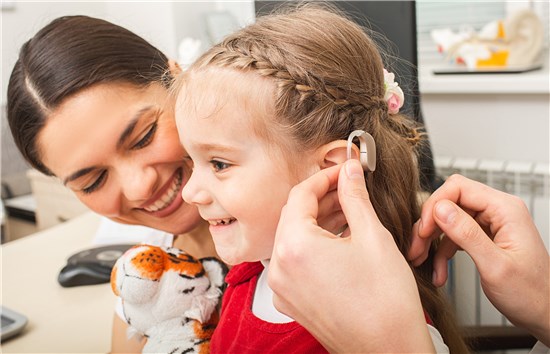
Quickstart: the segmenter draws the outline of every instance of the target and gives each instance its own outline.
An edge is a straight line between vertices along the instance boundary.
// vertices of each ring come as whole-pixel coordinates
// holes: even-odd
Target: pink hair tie
[[[384,69],[384,80],[385,92],[384,99],[387,103],[388,107],[388,112],[391,114],[397,114],[404,103],[404,94],[402,90],[397,82],[395,82],[395,74],[391,73]]]

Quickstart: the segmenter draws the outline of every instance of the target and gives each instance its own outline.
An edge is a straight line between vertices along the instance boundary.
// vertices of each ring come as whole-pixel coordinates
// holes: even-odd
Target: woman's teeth
[[[235,221],[237,219],[231,218],[226,218],[228,219],[210,220],[209,221],[210,225],[216,226],[219,225],[227,225]]]
[[[147,212],[155,212],[163,209],[169,206],[172,202],[177,196],[179,192],[182,182],[182,175],[180,172],[173,181],[171,185],[167,190],[166,193],[159,198],[157,200],[154,204],[144,208]]]

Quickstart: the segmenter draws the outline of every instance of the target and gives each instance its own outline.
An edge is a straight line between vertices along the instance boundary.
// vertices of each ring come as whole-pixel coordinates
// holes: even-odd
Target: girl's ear
[[[179,75],[182,71],[182,70],[180,66],[175,60],[171,59],[168,60],[168,65],[170,72],[172,75],[172,77],[175,77]]]
[[[318,148],[317,152],[319,167],[323,169],[345,162],[347,159],[347,140],[337,140],[326,144]],[[354,143],[352,146],[351,157],[357,159],[359,158],[359,151],[358,147]]]

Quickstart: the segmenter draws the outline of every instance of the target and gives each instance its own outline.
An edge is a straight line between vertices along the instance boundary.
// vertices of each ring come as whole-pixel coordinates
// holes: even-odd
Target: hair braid
[[[288,67],[277,65],[264,53],[269,53],[269,49],[258,47],[258,43],[252,44],[248,41],[243,41],[238,38],[229,37],[219,44],[208,58],[202,61],[201,66],[207,66],[213,64],[224,67],[247,71],[253,70],[262,77],[272,78],[279,90],[278,97],[298,95],[294,107],[304,107],[322,104],[331,104],[336,113],[337,121],[350,123],[346,133],[347,134],[356,129],[364,129],[369,130],[365,126],[368,117],[373,118],[377,121],[383,121],[410,145],[417,148],[425,139],[425,132],[411,120],[401,115],[389,115],[387,103],[382,97],[373,96],[368,92],[355,91],[353,96],[339,87],[319,80],[312,82],[311,77],[301,77],[299,72],[291,73]]]
[[[261,76],[273,78],[279,90],[279,96],[296,94],[298,106],[308,102],[315,104],[323,103],[332,105],[337,112],[341,119],[347,118],[351,115],[359,115],[371,111],[379,111],[382,113],[375,115],[381,118],[387,117],[387,102],[381,97],[372,97],[368,91],[358,92],[355,98],[337,86],[324,83],[320,80],[312,85],[307,83],[312,79],[300,77],[299,73],[291,73],[287,68],[277,65],[270,60],[269,56],[264,54],[269,51],[264,48],[254,48],[245,41],[240,41],[236,38],[229,37],[217,46],[216,50],[200,64],[200,68],[213,64],[224,67],[247,71],[252,69]],[[353,125],[348,133],[356,129],[364,129],[363,125]]]
[[[424,129],[417,124],[412,120],[398,114],[394,115],[388,115],[387,123],[392,130],[407,141],[407,143],[414,147],[417,147],[425,141],[426,137],[426,133]]]

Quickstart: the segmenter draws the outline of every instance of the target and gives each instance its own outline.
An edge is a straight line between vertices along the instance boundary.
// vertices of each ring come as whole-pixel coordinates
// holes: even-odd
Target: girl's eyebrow
[[[155,106],[151,105],[143,108],[138,111],[130,121],[120,135],[116,146],[118,150],[121,147],[132,133],[140,119]],[[81,169],[73,173],[63,180],[64,185],[81,177],[92,171],[98,167],[93,166]]]
[[[236,148],[229,146],[219,144],[201,143],[199,144],[198,144],[197,148],[203,151],[212,151],[227,152],[231,152],[236,151]]]

